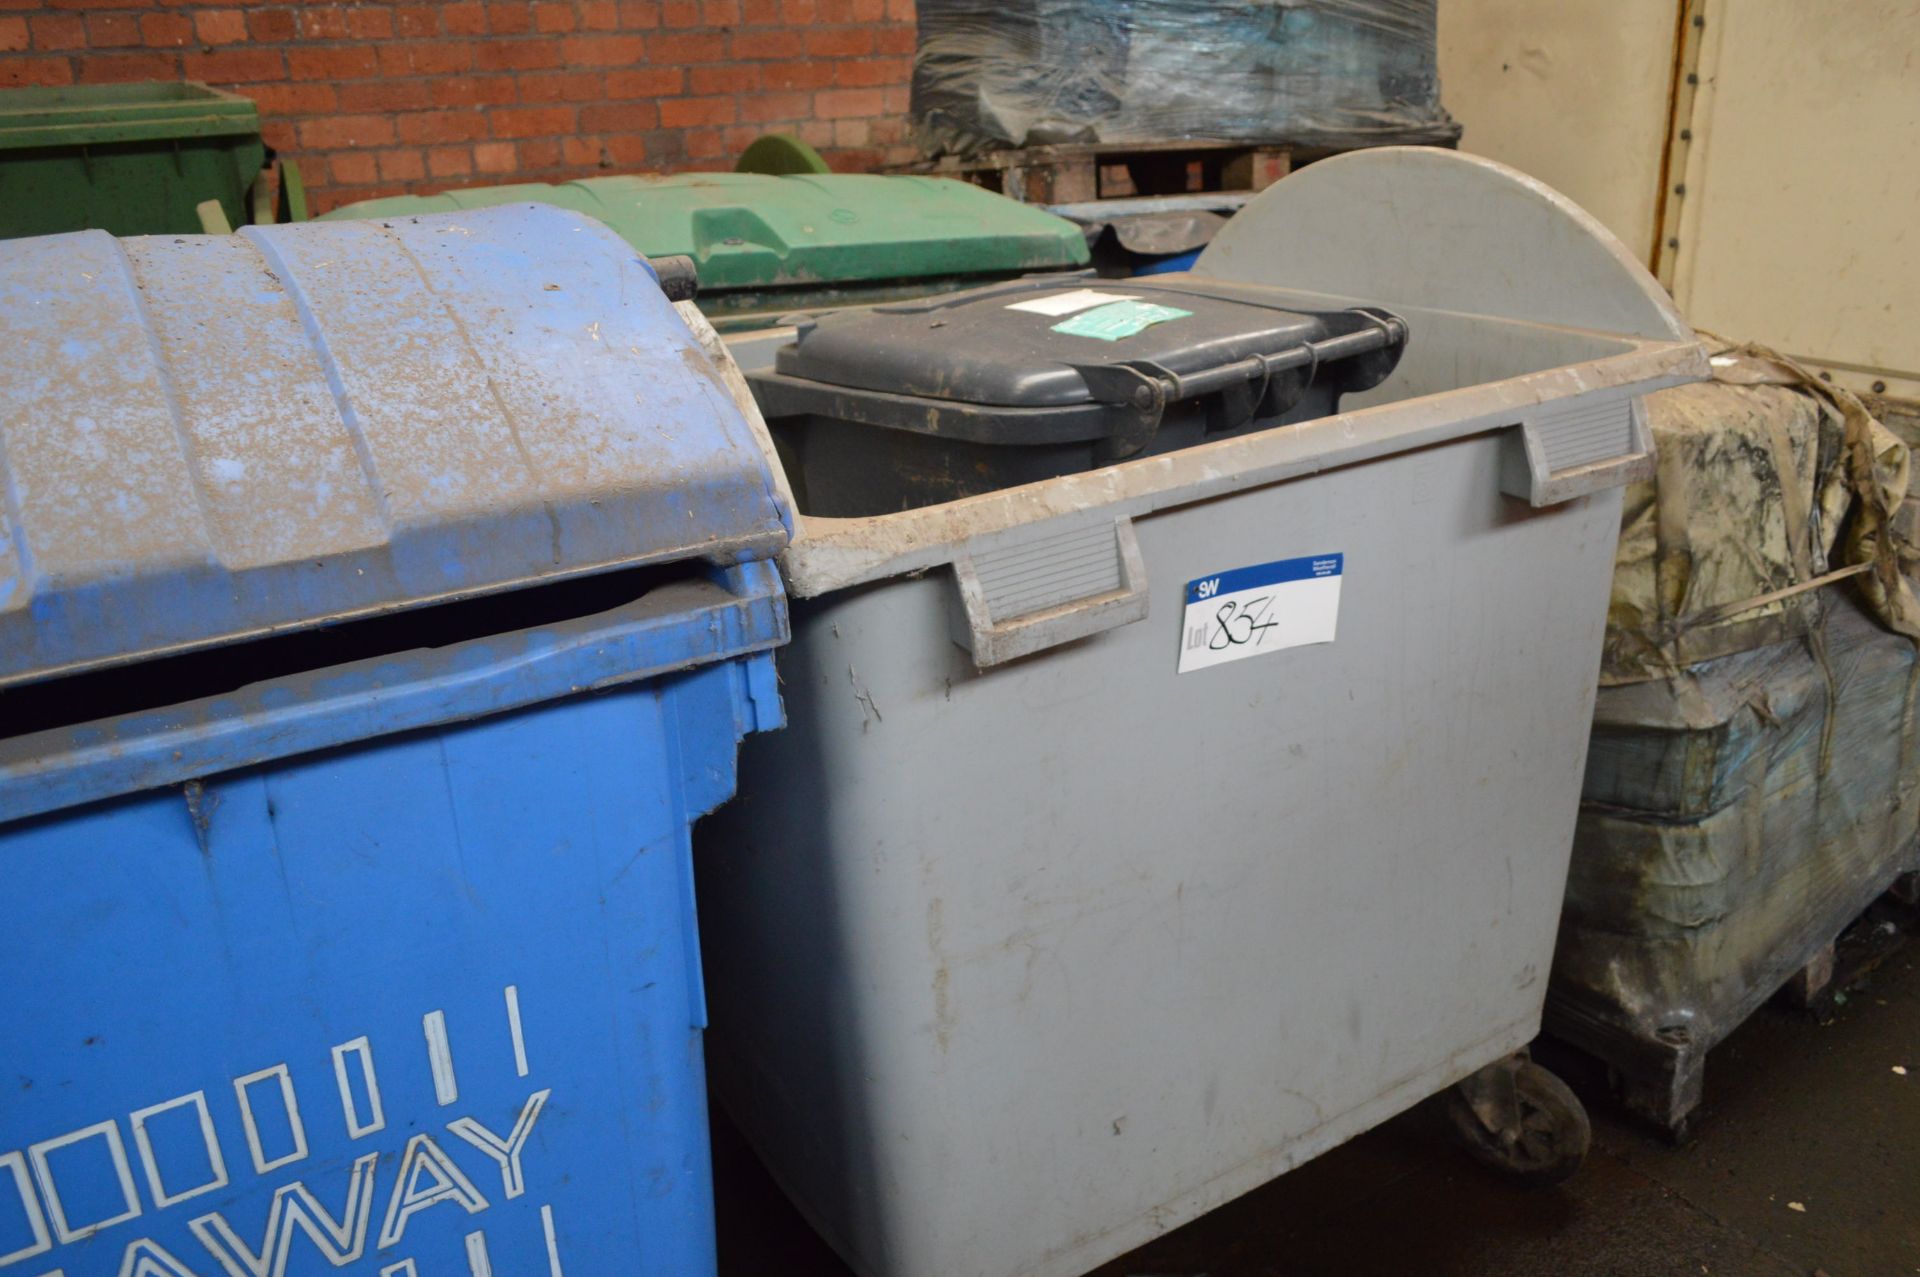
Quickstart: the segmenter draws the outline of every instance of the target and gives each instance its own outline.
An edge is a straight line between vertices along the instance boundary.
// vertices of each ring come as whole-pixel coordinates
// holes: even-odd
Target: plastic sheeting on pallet
[[[1861,568],[1853,585],[1887,626],[1920,638],[1920,603],[1900,573],[1896,541],[1884,531],[1909,489],[1909,450],[1850,394],[1822,383],[1772,353],[1746,346],[1713,355],[1714,382],[1672,388],[1647,399],[1647,415],[1659,458],[1656,477],[1626,490],[1601,680],[1605,687],[1676,675],[1692,664],[1809,633],[1820,613],[1813,593],[1820,577],[1851,567]]]
[[[1620,1075],[1629,1107],[1676,1130],[1700,1099],[1704,1056],[1915,861],[1920,825],[1920,650],[1912,585],[1899,569],[1908,548],[1895,531],[1908,484],[1909,450],[1852,396],[1819,383],[1779,357],[1747,347],[1711,357],[1716,380],[1649,396],[1647,416],[1660,456],[1655,477],[1626,493],[1603,667],[1546,1018],[1548,1030],[1603,1057]]]
[[[1916,707],[1920,670],[1914,642],[1886,631],[1838,588],[1828,587],[1809,601],[1818,616],[1806,636],[1707,662],[1672,678],[1600,690],[1548,1013],[1548,1029],[1606,1057],[1626,1074],[1628,1101],[1654,1120],[1677,1126],[1698,1098],[1700,1059],[1916,861],[1920,816]]]
[[[1875,396],[1865,401],[1878,420],[1912,450],[1920,447],[1920,405],[1908,400],[1891,399]],[[1905,502],[1895,511],[1891,522],[1900,544],[1903,568],[1910,576],[1920,574],[1920,500]]]
[[[1281,141],[1328,148],[1455,141],[1461,130],[1440,105],[1436,50],[1436,0],[1242,0],[1198,6],[1174,0],[920,0],[911,110],[918,138],[927,153],[967,155],[990,149],[1069,142],[1138,142],[1172,140]]]

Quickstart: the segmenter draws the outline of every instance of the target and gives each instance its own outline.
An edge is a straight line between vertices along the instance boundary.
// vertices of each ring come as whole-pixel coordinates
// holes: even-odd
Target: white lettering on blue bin
[[[1345,555],[1334,553],[1286,559],[1228,570],[1188,582],[1185,592],[1177,672],[1183,674],[1250,657],[1335,640]]]
[[[210,1260],[225,1277],[285,1277],[296,1254],[314,1251],[337,1268],[404,1243],[410,1217],[443,1203],[477,1216],[491,1204],[433,1134],[417,1131],[398,1155],[370,1151],[357,1157],[342,1181],[328,1174],[338,1212],[308,1186],[307,1177],[276,1185],[257,1248],[219,1209],[186,1220],[196,1253],[183,1256],[153,1237],[132,1235],[117,1243],[119,1277],[196,1277]],[[0,1195],[12,1187],[27,1235],[14,1249],[0,1253],[0,1271],[146,1215],[134,1175],[136,1159],[156,1213],[231,1184],[230,1165],[204,1087],[128,1113],[133,1145],[131,1156],[114,1117],[0,1155]],[[306,1130],[287,1061],[229,1079],[239,1109],[240,1135],[257,1173],[266,1175],[307,1157]],[[503,1199],[521,1198],[528,1190],[523,1161],[553,1088],[532,1090],[504,1134],[469,1114],[445,1123],[451,1147],[470,1146],[498,1168]],[[346,1131],[357,1140],[387,1127],[371,1039],[363,1034],[332,1048],[330,1061]],[[443,1011],[422,1017],[435,1103],[458,1099]],[[503,989],[514,1071],[524,1078],[529,1072],[517,986]],[[463,1238],[469,1277],[493,1277],[486,1237],[476,1229]],[[550,1277],[564,1277],[551,1203],[538,1206]],[[63,1181],[91,1191],[93,1218],[74,1218],[60,1190]],[[416,1277],[416,1257],[403,1255],[384,1260],[380,1277]],[[63,1270],[34,1266],[40,1277],[58,1277]],[[379,1171],[382,1160],[394,1168],[390,1186]],[[155,1131],[163,1125],[173,1133],[163,1139]]]

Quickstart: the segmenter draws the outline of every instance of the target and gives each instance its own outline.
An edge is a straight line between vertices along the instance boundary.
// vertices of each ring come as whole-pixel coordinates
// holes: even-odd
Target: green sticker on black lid
[[[1155,324],[1191,316],[1191,311],[1141,301],[1121,300],[1084,311],[1052,326],[1052,331],[1068,335],[1087,337],[1111,342],[1132,336]]]

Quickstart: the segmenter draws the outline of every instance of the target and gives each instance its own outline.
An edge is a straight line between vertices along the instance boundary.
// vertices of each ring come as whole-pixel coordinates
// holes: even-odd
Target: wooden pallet
[[[1896,879],[1882,898],[1834,941],[1821,947],[1782,987],[1777,997],[1784,1006],[1824,1022],[1833,1018],[1844,1001],[1846,992],[1881,966],[1915,934],[1920,934],[1920,872],[1909,872]]]
[[[1647,1038],[1623,1025],[1613,1009],[1589,1007],[1578,998],[1549,994],[1542,1028],[1552,1037],[1603,1064],[1624,1107],[1677,1142],[1686,1140],[1692,1116],[1703,1098],[1704,1067],[1710,1050],[1721,1039],[1701,1040],[1686,1027],[1675,1025]],[[1832,942],[1816,947],[1777,991],[1758,987],[1727,1013],[1723,1035],[1772,998],[1819,1019],[1831,1018],[1842,992],[1867,976],[1920,932],[1920,872],[1905,872]]]
[[[1033,204],[1072,204],[1114,198],[1224,192],[1250,194],[1264,189],[1290,172],[1295,148],[1278,144],[1184,142],[1061,144],[992,152],[968,158],[950,156],[891,167],[885,171],[950,177],[964,180]]]

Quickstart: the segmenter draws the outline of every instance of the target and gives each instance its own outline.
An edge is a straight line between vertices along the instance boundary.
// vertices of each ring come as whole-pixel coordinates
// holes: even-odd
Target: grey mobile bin
[[[1556,193],[1500,165],[1447,151],[1392,148],[1333,157],[1283,180],[1248,206],[1207,249],[1190,280],[1266,286],[1306,311],[1373,305],[1405,317],[1413,338],[1393,374],[1331,416],[896,514],[801,521],[785,558],[795,634],[781,661],[791,727],[743,747],[738,799],[701,828],[711,847],[698,861],[717,1093],[773,1172],[820,1231],[864,1277],[1063,1277],[1089,1269],[1460,1082],[1455,1115],[1493,1161],[1555,1174],[1584,1121],[1556,1081],[1515,1056],[1538,1032],[1579,796],[1624,483],[1651,470],[1640,395],[1706,375],[1705,355],[1657,285],[1597,223]],[[730,346],[747,369],[770,367],[777,334]]]

